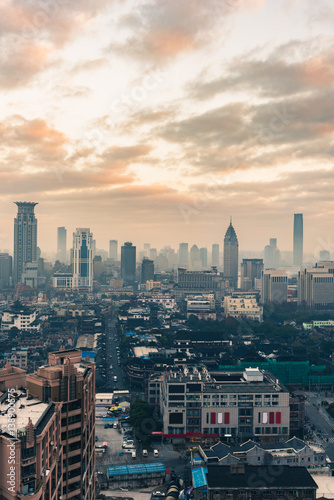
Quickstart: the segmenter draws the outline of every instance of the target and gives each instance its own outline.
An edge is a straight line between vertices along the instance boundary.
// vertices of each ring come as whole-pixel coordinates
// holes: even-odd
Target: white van
[[[132,451],[132,455],[131,453],[132,459],[134,459],[136,458],[136,450]]]

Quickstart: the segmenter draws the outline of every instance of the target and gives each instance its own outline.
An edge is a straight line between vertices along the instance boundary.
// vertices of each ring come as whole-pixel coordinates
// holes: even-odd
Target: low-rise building
[[[289,398],[289,392],[277,379],[268,372],[264,372],[257,369],[246,368],[243,372],[209,372],[205,366],[180,365],[176,367],[169,367],[158,377],[154,377],[148,383],[148,391],[150,395],[151,383],[157,384],[159,378],[160,390],[160,410],[163,420],[163,432],[165,437],[175,440],[197,437],[201,439],[209,439],[228,436],[235,442],[249,438],[255,438],[264,443],[269,442],[283,441],[289,438],[289,421],[290,417]]]
[[[300,439],[294,437],[285,442],[269,444],[261,444],[252,440],[249,440],[239,446],[229,446],[228,444],[220,442],[206,449],[199,446],[199,453],[205,463],[217,463],[221,465],[243,464],[254,465],[271,465],[275,466],[286,465],[295,466],[297,465],[311,468],[328,465],[326,461],[327,456],[325,451],[321,446],[313,444],[309,444]]]
[[[14,327],[24,331],[37,331],[41,329],[41,324],[38,320],[38,314],[37,309],[35,309],[23,306],[20,304],[14,304],[12,307],[3,312],[1,324],[1,331],[10,331]]]
[[[206,496],[208,500],[262,500],[270,498],[272,499],[289,500],[297,498],[301,500],[315,500],[316,496],[317,485],[305,467],[298,467],[280,466],[272,468],[265,465],[253,466],[239,466],[235,465],[229,466],[208,465],[207,470],[207,494]]]
[[[186,296],[187,316],[188,319],[192,314],[196,316],[200,319],[209,319],[216,320],[215,301],[214,294],[205,294],[197,296],[187,297]]]
[[[248,293],[240,293],[236,292],[231,295],[225,297],[223,302],[224,310],[225,315],[236,318],[252,319],[252,320],[261,322],[263,319],[263,306],[258,305],[257,295]]]

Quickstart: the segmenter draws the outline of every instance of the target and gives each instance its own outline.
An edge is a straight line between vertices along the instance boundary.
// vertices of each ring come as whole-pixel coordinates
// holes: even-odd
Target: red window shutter
[[[272,424],[275,422],[275,413],[273,412],[269,412],[269,423]]]
[[[281,412],[276,412],[276,422],[277,424],[281,424]]]
[[[229,412],[225,412],[224,415],[224,422],[225,424],[229,424],[230,420],[230,416]]]
[[[216,422],[216,415],[213,411],[211,414],[211,424],[215,424]]]

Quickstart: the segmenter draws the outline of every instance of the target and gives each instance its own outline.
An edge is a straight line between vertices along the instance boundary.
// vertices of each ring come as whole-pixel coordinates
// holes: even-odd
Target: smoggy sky
[[[241,250],[261,250],[271,237],[277,237],[280,250],[292,250],[293,213],[304,213],[304,249],[311,254],[325,248],[334,251],[333,219],[334,83],[334,10],[332,0],[66,0],[4,0],[0,5],[0,85],[2,93],[0,104],[1,165],[0,170],[0,249],[12,248],[15,201],[35,201],[38,221],[38,245],[45,251],[56,250],[56,226],[67,226],[69,236],[76,227],[91,227],[99,248],[107,248],[109,239],[130,240],[140,248],[146,241],[157,247],[184,241],[201,246],[221,243],[231,214]]]

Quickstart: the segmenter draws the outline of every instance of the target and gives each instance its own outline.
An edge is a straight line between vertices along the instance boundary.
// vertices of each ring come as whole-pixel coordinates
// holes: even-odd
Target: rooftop
[[[268,471],[268,466],[234,466],[208,465],[207,481],[209,488],[248,489],[267,489],[269,486],[272,490],[276,488],[283,489],[316,489],[317,485],[305,467],[297,467],[285,465],[281,466],[275,466],[275,472],[271,474]]]
[[[15,423],[15,436],[17,431],[20,430],[25,431],[25,428],[28,423],[29,417],[31,420],[34,427],[40,418],[47,409],[49,405],[48,403],[43,403],[37,399],[30,396],[27,400],[27,394],[21,390],[16,390],[10,394],[12,394],[16,400],[14,407],[15,411],[12,415],[16,414]],[[2,432],[6,432],[12,435],[12,427],[10,426],[9,413],[8,415],[9,402],[5,395],[0,398],[0,428]]]

